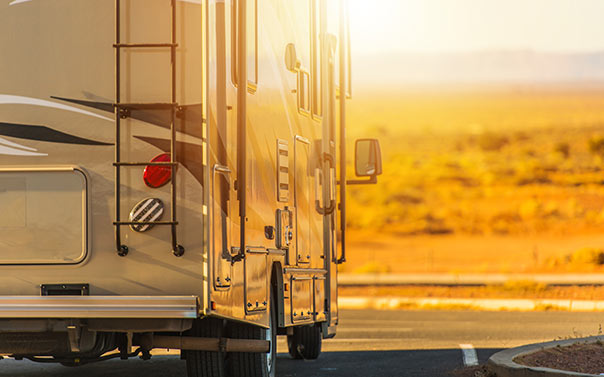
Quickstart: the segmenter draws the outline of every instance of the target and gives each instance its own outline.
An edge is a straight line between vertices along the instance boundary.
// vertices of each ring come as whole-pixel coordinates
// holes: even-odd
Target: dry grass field
[[[604,84],[600,86],[539,86],[456,88],[421,88],[399,91],[378,92],[358,89],[350,105],[349,139],[366,136],[377,137],[381,140],[384,160],[384,174],[376,186],[351,187],[349,191],[349,263],[342,268],[346,272],[435,272],[452,273],[475,272],[604,272]]]

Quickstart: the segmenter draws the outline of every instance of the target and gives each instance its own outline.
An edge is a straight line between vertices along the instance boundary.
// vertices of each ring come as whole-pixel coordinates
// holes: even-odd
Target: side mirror
[[[382,174],[382,165],[381,150],[379,142],[377,139],[361,139],[356,141],[355,148],[355,172],[357,177],[369,177],[369,180],[355,180],[347,181],[347,184],[352,185],[369,184],[373,184],[377,183],[377,176]]]
[[[296,73],[300,66],[300,62],[297,58],[297,54],[295,46],[293,43],[289,43],[286,47],[285,54],[285,63],[287,70]]]
[[[374,177],[382,174],[382,166],[381,151],[379,141],[375,139],[362,139],[356,141],[355,158],[356,175],[359,177]]]

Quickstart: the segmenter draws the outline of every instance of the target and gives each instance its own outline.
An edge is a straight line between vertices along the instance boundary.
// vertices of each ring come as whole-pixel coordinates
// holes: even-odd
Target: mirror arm
[[[358,185],[377,184],[378,182],[377,175],[373,175],[367,180],[347,180],[346,183],[348,185]]]

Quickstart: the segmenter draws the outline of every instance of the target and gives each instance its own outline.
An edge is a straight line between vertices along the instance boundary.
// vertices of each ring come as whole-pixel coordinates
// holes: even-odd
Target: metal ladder
[[[128,246],[123,244],[121,238],[121,226],[147,225],[170,226],[172,251],[175,256],[179,257],[184,254],[184,248],[178,244],[177,235],[176,198],[176,174],[178,165],[176,155],[176,124],[177,112],[181,109],[176,101],[176,49],[178,45],[176,41],[176,0],[170,0],[171,14],[171,43],[121,43],[121,0],[115,0],[115,42],[113,46],[115,50],[115,98],[114,109],[116,130],[115,159],[114,165],[115,169],[115,222],[114,220],[116,248],[118,255],[125,257],[128,253]],[[171,103],[121,103],[121,50],[129,48],[170,48],[171,56]],[[125,167],[142,167],[144,166],[167,166],[171,167],[170,189],[171,193],[171,212],[169,221],[139,222],[121,221],[121,169]],[[128,118],[132,110],[167,110],[171,112],[170,141],[170,162],[125,162],[121,160],[121,120]]]

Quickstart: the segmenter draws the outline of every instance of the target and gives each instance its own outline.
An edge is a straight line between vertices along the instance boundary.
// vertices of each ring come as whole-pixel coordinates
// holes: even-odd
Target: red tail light
[[[164,166],[150,165],[145,168],[143,176],[144,181],[147,186],[153,188],[158,188],[163,186],[168,183],[171,179],[172,171],[171,166]],[[151,160],[152,163],[157,162],[171,162],[171,157],[169,153],[164,153],[157,156]]]

